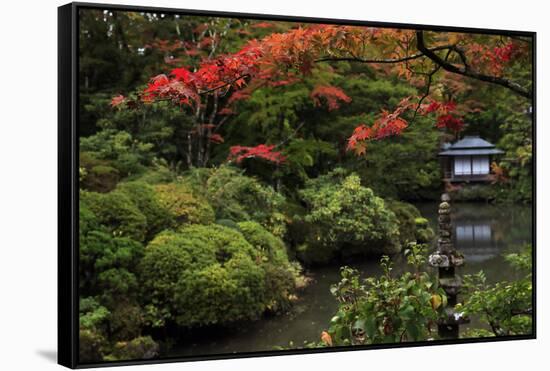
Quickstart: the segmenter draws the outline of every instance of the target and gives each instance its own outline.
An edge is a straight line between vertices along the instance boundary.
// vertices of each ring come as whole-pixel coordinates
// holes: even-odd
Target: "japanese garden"
[[[138,12],[82,9],[79,15],[79,361],[94,362],[357,346],[528,335],[533,331],[532,211],[533,195],[533,39],[517,34],[475,33]]]

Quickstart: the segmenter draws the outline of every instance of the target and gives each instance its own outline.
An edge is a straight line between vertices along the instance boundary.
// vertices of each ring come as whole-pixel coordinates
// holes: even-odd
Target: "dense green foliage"
[[[305,261],[313,263],[325,263],[339,256],[385,254],[393,254],[400,251],[398,222],[394,213],[387,209],[383,200],[375,195],[371,189],[361,186],[359,177],[354,174],[347,176],[340,168],[330,173],[307,182],[301,194],[308,207],[308,213],[303,219],[308,233],[304,244],[298,248],[298,253]]]
[[[167,207],[163,198],[164,194],[150,185],[142,181],[123,182],[117,186],[116,190],[126,195],[136,206],[146,219],[146,240],[150,240],[154,235],[163,230],[172,226],[177,217],[171,213],[171,208]]]
[[[245,175],[242,170],[229,166],[222,166],[214,169],[198,169],[190,171],[185,180],[195,188],[197,192],[205,193],[207,199],[214,209],[216,218],[237,221],[249,220],[258,222],[276,236],[282,237],[286,233],[285,218],[281,211],[286,198],[281,194],[276,192],[271,186],[263,184],[256,179]]]
[[[292,272],[284,269],[288,264],[281,241],[258,226],[253,232],[249,223],[243,227],[248,228],[247,236],[254,244],[249,243],[238,231],[219,225],[202,226],[198,225],[185,227],[176,232],[165,232],[160,234],[147,246],[140,270],[144,284],[143,289],[150,303],[147,309],[152,315],[152,320],[157,327],[169,320],[186,327],[191,327],[257,318],[275,298],[282,298],[292,290],[294,285]],[[286,277],[282,278],[270,276],[287,273]],[[282,287],[275,287],[280,279]]]
[[[488,324],[492,332],[491,336],[523,335],[532,333],[533,312],[532,279],[532,263],[531,246],[526,246],[521,253],[507,254],[506,259],[513,269],[520,271],[522,275],[521,279],[512,282],[504,281],[491,285],[487,284],[485,275],[482,270],[478,274],[465,276],[466,299],[462,308],[467,315],[479,315],[484,322]],[[479,336],[487,336],[486,333]]]
[[[422,217],[419,211],[414,205],[399,201],[393,200],[386,200],[385,203],[386,207],[395,214],[398,222],[399,234],[399,240],[402,246],[406,246],[412,242],[427,243],[431,242],[435,235],[429,225],[428,220]]]
[[[434,336],[435,324],[446,304],[446,296],[442,289],[438,288],[433,276],[422,270],[425,266],[426,261],[422,245],[413,244],[407,254],[408,263],[413,267],[412,272],[407,272],[398,277],[394,277],[391,273],[392,269],[391,263],[388,257],[382,257],[381,264],[384,273],[378,278],[370,277],[362,281],[358,272],[346,267],[341,268],[342,280],[331,289],[339,303],[339,309],[331,321],[328,333],[331,345],[345,345],[390,343],[425,340]]]
[[[126,237],[138,241],[143,241],[145,237],[146,226],[147,222],[146,218],[143,214],[127,195],[121,192],[99,193],[82,191],[80,194],[80,200],[81,208],[85,210],[87,209],[93,213],[98,223],[111,233],[115,237]]]
[[[212,207],[201,197],[193,193],[189,187],[181,183],[168,183],[154,186],[158,196],[159,202],[170,214],[176,223],[181,224],[208,224],[214,221],[214,213]]]

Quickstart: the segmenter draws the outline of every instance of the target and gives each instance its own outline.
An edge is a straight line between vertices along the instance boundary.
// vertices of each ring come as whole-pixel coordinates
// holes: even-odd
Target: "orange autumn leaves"
[[[409,97],[402,100],[394,111],[390,112],[383,110],[379,116],[371,126],[362,124],[355,128],[348,140],[347,149],[353,151],[358,155],[365,155],[369,141],[382,139],[387,137],[400,135],[410,124],[401,116],[409,111],[414,111],[414,115],[419,114],[424,115],[435,114],[435,126],[440,129],[447,129],[453,132],[457,132],[461,131],[464,125],[464,121],[457,113],[457,105],[454,101],[440,102],[433,100],[429,103],[419,105],[411,101],[413,97]]]

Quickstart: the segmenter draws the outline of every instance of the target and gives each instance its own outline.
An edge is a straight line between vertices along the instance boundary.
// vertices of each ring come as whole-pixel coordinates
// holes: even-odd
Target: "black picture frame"
[[[72,2],[58,8],[58,363],[69,368],[81,368],[179,362],[302,354],[410,347],[536,339],[537,322],[536,303],[536,187],[536,120],[537,115],[536,98],[536,32],[478,28],[470,28],[429,25],[291,16],[180,9],[153,7]],[[79,248],[78,227],[79,187],[78,183],[79,143],[79,89],[78,74],[79,68],[78,51],[79,9],[95,9],[121,11],[153,12],[171,14],[241,18],[271,21],[286,21],[413,29],[436,31],[506,35],[528,37],[532,38],[532,59],[533,81],[532,88],[533,104],[532,108],[533,126],[533,203],[532,207],[533,269],[533,334],[486,338],[474,338],[451,340],[438,340],[427,342],[414,342],[361,346],[251,352],[142,360],[117,361],[96,363],[80,363],[78,359],[78,290],[78,254]]]

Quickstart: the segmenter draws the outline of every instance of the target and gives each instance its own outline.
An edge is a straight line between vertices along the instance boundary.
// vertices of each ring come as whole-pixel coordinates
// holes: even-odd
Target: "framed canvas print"
[[[480,342],[535,338],[535,33],[531,32],[156,8],[75,3],[59,7],[59,364],[70,368]]]

